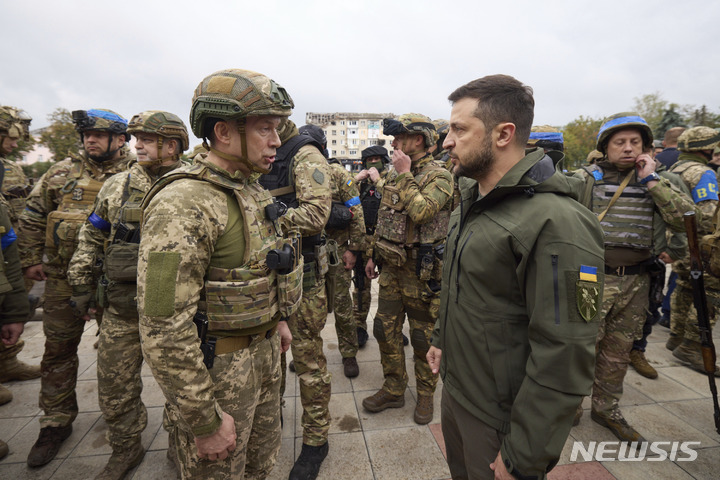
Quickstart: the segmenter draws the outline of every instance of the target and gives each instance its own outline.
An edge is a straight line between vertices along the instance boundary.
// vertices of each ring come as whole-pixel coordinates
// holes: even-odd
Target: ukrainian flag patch
[[[579,279],[583,281],[597,282],[597,267],[582,265],[580,266]]]
[[[353,182],[352,179],[349,179],[346,184],[348,187],[352,185]]]

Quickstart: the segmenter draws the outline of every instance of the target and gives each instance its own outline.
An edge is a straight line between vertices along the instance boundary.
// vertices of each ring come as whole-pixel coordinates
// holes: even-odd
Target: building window
[[[334,138],[331,142],[332,145],[336,145],[337,143],[337,142]]]
[[[341,150],[341,155],[345,155],[345,150]]]
[[[332,154],[333,158],[336,154],[337,156],[336,150],[332,150],[331,156]]]
[[[349,135],[357,135],[357,129],[350,129],[349,131]]]
[[[340,125],[343,126],[345,125],[345,121],[340,121]]]
[[[360,143],[361,146],[365,146],[366,145],[366,141],[365,140],[361,140]]]
[[[353,120],[351,121],[349,121],[349,126],[357,126],[357,121]]]
[[[361,126],[365,126],[365,120],[361,120],[360,123]]]
[[[340,135],[345,135],[345,130],[340,130]]]
[[[357,139],[353,139],[352,138],[351,143],[353,146],[357,145]]]
[[[349,153],[351,155],[357,155],[357,150],[350,150]]]
[[[337,130],[332,130],[331,132],[333,133],[330,133],[334,136],[337,135]]]

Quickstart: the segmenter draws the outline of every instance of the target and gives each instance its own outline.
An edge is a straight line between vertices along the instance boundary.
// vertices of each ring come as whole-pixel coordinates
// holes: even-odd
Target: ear
[[[495,143],[498,148],[506,148],[514,142],[516,127],[513,123],[506,122],[504,123],[499,123],[493,130],[493,135],[495,138]]]
[[[231,128],[230,124],[226,121],[219,121],[215,123],[213,130],[215,137],[216,141],[228,145],[230,142],[231,135],[230,134]]]
[[[168,156],[172,156],[178,153],[178,148],[179,142],[175,139],[171,139],[167,142],[168,148]]]

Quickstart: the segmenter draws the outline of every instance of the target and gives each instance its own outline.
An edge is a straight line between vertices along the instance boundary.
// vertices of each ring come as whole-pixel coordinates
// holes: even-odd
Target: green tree
[[[40,177],[52,166],[53,162],[49,161],[44,162],[36,162],[30,165],[23,165],[22,168],[25,174],[29,178],[37,179]]]
[[[22,139],[18,140],[18,147],[10,153],[6,155],[6,158],[17,161],[22,159],[23,153],[31,151],[36,143],[36,142],[32,134],[28,140]]]
[[[687,123],[693,126],[708,126],[714,128],[720,127],[720,115],[712,113],[707,109],[706,105],[703,105],[699,108],[692,107],[692,111],[688,111]]]
[[[70,153],[78,153],[81,147],[78,134],[73,123],[71,113],[67,110],[62,108],[58,108],[48,116],[48,120],[52,123],[41,133],[40,142],[48,148],[51,152],[55,161],[59,161],[68,157]]]
[[[577,169],[584,165],[589,152],[595,149],[597,136],[599,129],[602,124],[602,119],[597,119],[581,116],[562,127],[564,142],[565,164],[565,168],[569,170]]]
[[[665,134],[669,129],[680,126],[685,126],[686,123],[680,114],[676,110],[676,105],[671,104],[670,108],[664,111],[663,116],[656,130],[653,131],[655,139],[663,140]]]
[[[659,91],[651,94],[647,94],[634,98],[634,103],[633,110],[645,119],[653,132],[657,131],[661,122],[665,111],[669,109],[676,109],[678,105],[674,104],[669,105],[667,101],[663,99]]]

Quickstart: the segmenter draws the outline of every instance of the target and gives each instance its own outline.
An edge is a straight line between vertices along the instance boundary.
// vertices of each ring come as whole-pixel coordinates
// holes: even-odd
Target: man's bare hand
[[[284,354],[290,347],[292,339],[292,335],[286,321],[280,321],[278,324],[278,332],[280,336],[281,342],[281,350]]]
[[[369,170],[365,169],[362,170],[356,174],[355,179],[356,183],[366,179],[370,174]]]
[[[234,450],[236,446],[236,431],[233,417],[223,411],[223,419],[220,427],[212,436],[201,438],[195,437],[195,443],[198,450],[198,456],[212,461],[217,460],[224,460],[230,452]]]
[[[397,149],[393,151],[392,162],[394,167],[398,174],[410,172],[410,169],[412,161],[410,157],[400,150]]]
[[[370,258],[367,263],[365,269],[366,276],[370,279],[374,279],[378,277],[378,275],[374,261]]]
[[[490,464],[490,469],[494,471],[495,474],[494,477],[495,480],[516,480],[507,470],[502,460],[501,452],[499,452],[494,462]]]
[[[43,281],[47,279],[47,277],[44,272],[41,264],[37,264],[26,268],[23,272],[24,277],[30,279],[38,281]]]
[[[371,167],[368,171],[369,172],[369,176],[372,182],[375,183],[380,179],[380,174],[376,168],[375,167]]]
[[[0,329],[0,336],[4,345],[10,346],[16,344],[24,330],[24,324],[20,322],[2,325]]]
[[[439,370],[442,353],[442,350],[434,346],[430,346],[430,347],[426,355],[426,358],[433,374],[438,374]]]

